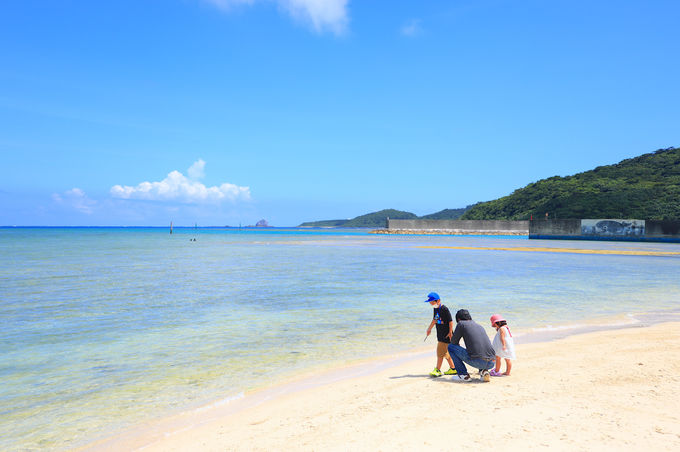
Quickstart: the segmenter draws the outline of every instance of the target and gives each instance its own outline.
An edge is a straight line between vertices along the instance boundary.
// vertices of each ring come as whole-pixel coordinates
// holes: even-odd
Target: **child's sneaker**
[[[444,372],[444,375],[456,375],[457,373],[457,371],[453,368],[451,368]]]
[[[438,377],[442,376],[442,372],[439,369],[435,368],[434,369],[429,375],[433,377]]]

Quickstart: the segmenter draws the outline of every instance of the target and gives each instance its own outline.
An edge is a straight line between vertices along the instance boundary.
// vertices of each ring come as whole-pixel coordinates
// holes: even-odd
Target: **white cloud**
[[[408,37],[413,37],[418,35],[422,33],[421,22],[419,19],[412,19],[401,28],[401,34]]]
[[[293,17],[311,25],[314,30],[319,33],[329,30],[336,34],[342,34],[346,29],[349,18],[347,5],[349,0],[203,0],[214,5],[223,10],[228,10],[236,6],[245,4],[250,5],[259,2],[267,1],[274,2],[281,8],[286,11]]]
[[[302,20],[311,24],[316,32],[322,32],[327,28],[336,34],[342,34],[346,29],[348,20],[347,5],[348,0],[279,0],[280,5],[290,13],[295,18]]]
[[[88,214],[92,213],[97,203],[86,195],[84,191],[79,188],[74,188],[65,192],[61,195],[56,193],[52,195],[52,198],[56,203],[65,205],[80,212]]]
[[[166,178],[159,182],[143,182],[135,186],[114,185],[110,190],[111,195],[116,198],[127,199],[135,199],[161,201],[175,201],[198,204],[211,203],[219,203],[225,201],[235,202],[241,200],[245,201],[250,200],[250,192],[249,187],[243,187],[228,183],[224,183],[218,186],[207,187],[194,179],[204,177],[204,167],[206,163],[202,160],[198,160],[189,169],[188,173],[190,177],[188,178],[178,171],[171,171]]]
[[[194,180],[198,180],[203,178],[205,174],[204,171],[205,165],[205,161],[200,159],[194,163],[188,170],[188,175],[190,179]]]

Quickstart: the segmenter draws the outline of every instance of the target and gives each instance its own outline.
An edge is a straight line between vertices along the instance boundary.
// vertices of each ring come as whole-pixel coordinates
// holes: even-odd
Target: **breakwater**
[[[441,220],[419,219],[410,220],[390,219],[388,218],[386,222],[386,229],[371,231],[375,233],[394,234],[431,234],[454,235],[527,235],[529,232],[529,221],[489,220]]]
[[[508,220],[432,220],[420,219],[404,220],[387,218],[385,229],[379,229],[371,232],[379,234],[487,235],[528,235],[530,239],[585,240],[606,240],[619,241],[680,242],[680,221],[668,220],[608,219],[565,219],[514,221]]]
[[[551,220],[530,220],[529,225],[529,239],[586,240],[638,241],[661,242],[680,242],[680,221],[625,219],[555,219]]]

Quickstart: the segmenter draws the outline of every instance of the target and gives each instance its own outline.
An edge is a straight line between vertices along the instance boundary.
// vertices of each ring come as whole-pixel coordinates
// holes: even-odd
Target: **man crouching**
[[[482,326],[473,321],[468,311],[464,309],[459,309],[455,315],[456,325],[448,350],[456,369],[458,378],[468,382],[471,378],[465,365],[465,363],[480,370],[480,378],[486,382],[490,382],[490,377],[489,370],[495,366],[495,351],[487,334]],[[463,348],[459,343],[461,338],[463,339],[467,348]]]

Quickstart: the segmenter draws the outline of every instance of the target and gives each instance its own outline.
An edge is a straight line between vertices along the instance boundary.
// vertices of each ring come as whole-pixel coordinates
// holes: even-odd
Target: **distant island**
[[[302,223],[299,227],[361,227],[384,228],[388,219],[418,219],[523,220],[543,218],[546,213],[552,218],[628,218],[658,220],[680,220],[680,148],[669,147],[610,165],[598,167],[592,170],[565,177],[556,176],[531,183],[507,196],[457,209],[447,209],[420,217],[410,212],[388,209],[359,216],[352,219],[315,221]]]

